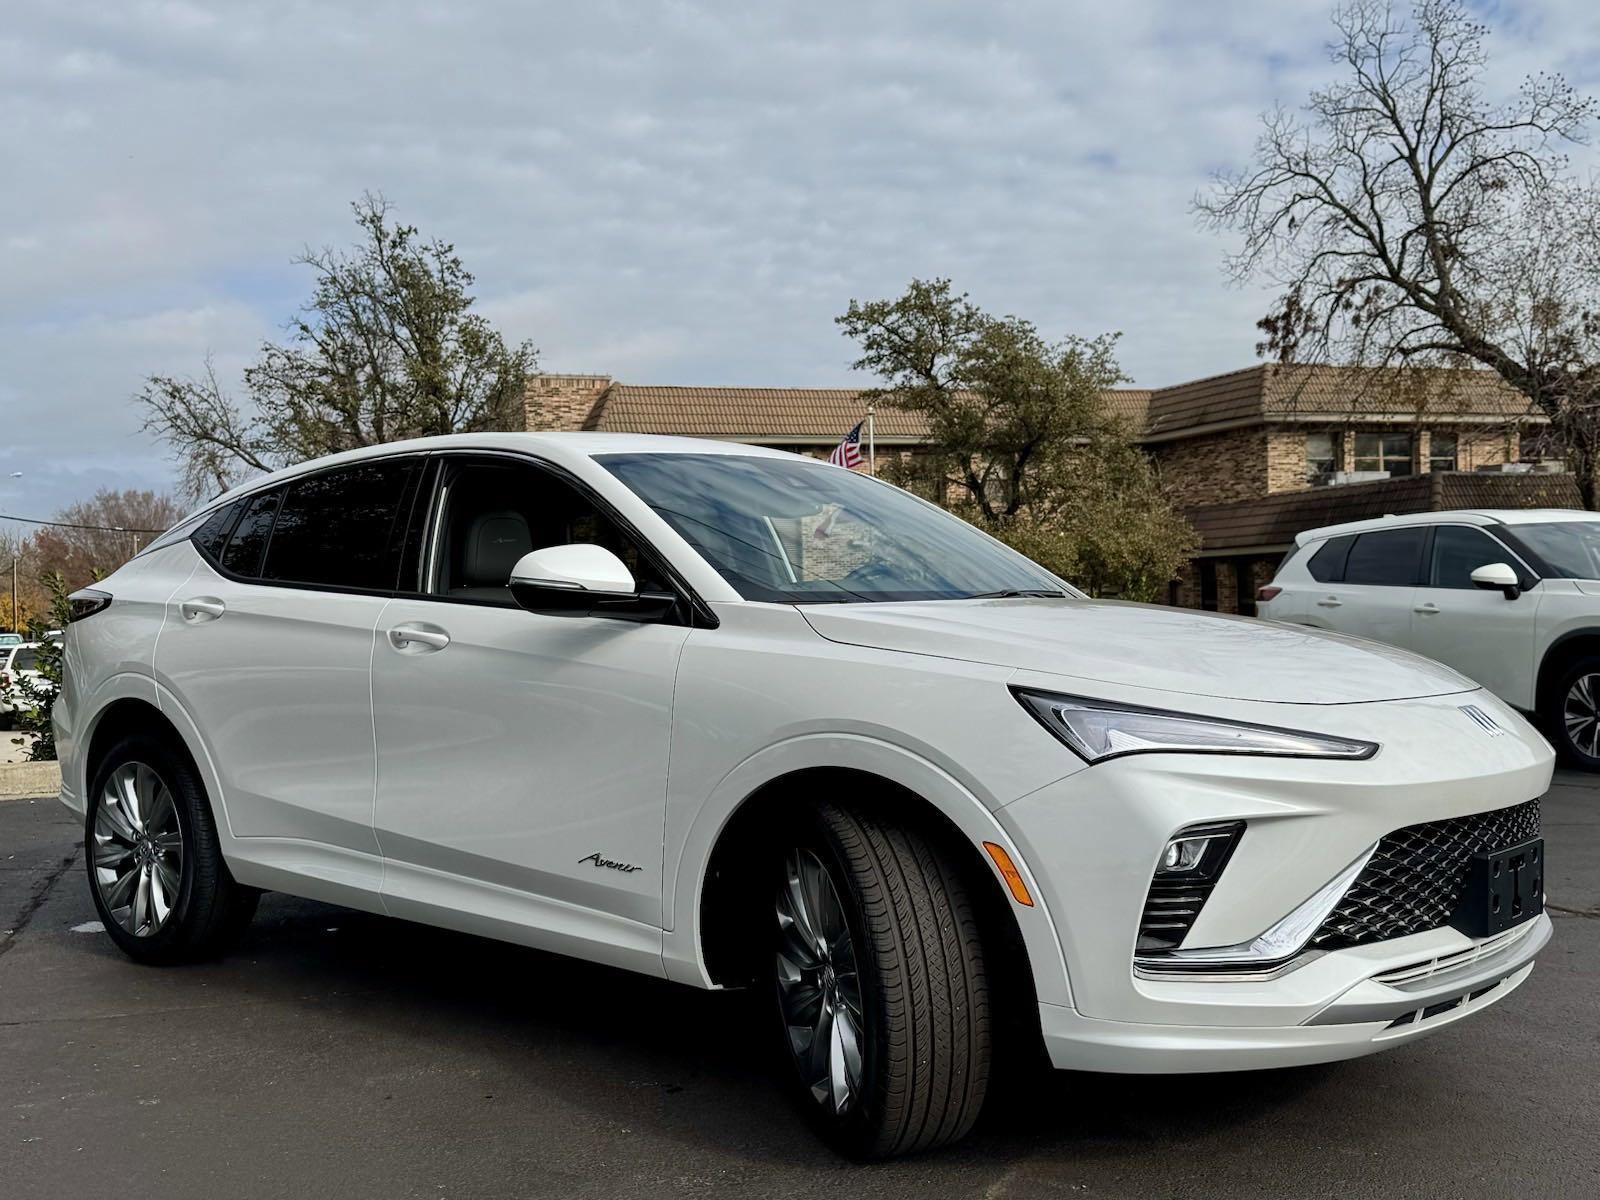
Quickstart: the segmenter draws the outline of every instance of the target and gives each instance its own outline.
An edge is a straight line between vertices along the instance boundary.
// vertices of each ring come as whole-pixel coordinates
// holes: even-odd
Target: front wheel
[[[827,1142],[855,1158],[878,1159],[935,1148],[961,1138],[977,1120],[987,1089],[991,1055],[989,994],[977,919],[961,872],[930,840],[917,831],[864,812],[823,804],[810,811],[787,841],[776,862],[774,971],[779,1027],[797,1099]]]
[[[153,963],[190,961],[216,954],[241,931],[253,915],[259,894],[236,883],[224,863],[205,791],[192,765],[164,741],[145,735],[132,735],[117,743],[100,763],[91,786],[85,833],[85,849],[92,896],[105,930],[122,950],[136,960]]]
[[[1548,734],[1563,759],[1571,765],[1589,771],[1600,771],[1600,656],[1585,656],[1570,664],[1547,697],[1543,717]]]

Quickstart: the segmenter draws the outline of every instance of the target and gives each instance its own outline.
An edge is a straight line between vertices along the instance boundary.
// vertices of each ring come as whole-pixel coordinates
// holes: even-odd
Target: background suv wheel
[[[1565,761],[1574,766],[1591,771],[1600,771],[1600,656],[1584,656],[1569,664],[1547,696],[1542,717],[1549,737]]]
[[[776,857],[774,986],[780,1029],[798,1102],[828,1142],[853,1157],[881,1158],[933,1148],[963,1136],[977,1119],[987,1090],[991,1055],[990,1005],[982,945],[971,898],[955,864],[921,833],[866,813],[825,804],[811,810]]]
[[[236,884],[224,863],[206,794],[190,762],[161,739],[138,733],[121,739],[101,760],[90,787],[85,830],[85,854],[93,900],[108,934],[125,953],[141,962],[168,963],[207,957],[223,949],[251,920],[259,893]]]

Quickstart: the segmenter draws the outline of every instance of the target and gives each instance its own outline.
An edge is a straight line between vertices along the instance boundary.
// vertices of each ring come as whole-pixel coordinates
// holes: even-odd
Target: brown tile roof
[[[1569,474],[1506,474],[1495,472],[1438,472],[1404,478],[1280,493],[1231,503],[1193,507],[1185,513],[1201,538],[1203,554],[1250,549],[1288,549],[1299,532],[1320,527],[1388,515],[1459,509],[1553,508],[1582,508],[1575,479]]]
[[[582,427],[591,430],[737,438],[811,439],[828,444],[842,437],[866,412],[860,389],[769,388],[611,385],[590,412]],[[879,439],[921,441],[928,435],[925,418],[880,404],[875,413],[875,432]],[[1142,424],[1150,392],[1120,388],[1106,394],[1110,410],[1138,425]]]
[[[1456,418],[1542,419],[1527,399],[1486,370],[1412,372],[1301,365],[1265,364],[1153,391],[1149,403],[1147,437],[1215,423],[1309,416],[1415,419],[1420,411],[1436,422]]]

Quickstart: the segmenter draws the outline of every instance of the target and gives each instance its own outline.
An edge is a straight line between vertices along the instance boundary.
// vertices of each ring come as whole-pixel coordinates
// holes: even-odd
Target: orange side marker
[[[1022,876],[1004,848],[996,843],[985,841],[983,847],[993,860],[1015,901],[1022,906],[1033,907],[1033,902]]]

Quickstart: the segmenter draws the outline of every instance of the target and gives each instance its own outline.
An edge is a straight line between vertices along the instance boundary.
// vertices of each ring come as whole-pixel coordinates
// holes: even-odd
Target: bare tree
[[[246,473],[265,471],[318,455],[417,436],[521,427],[524,382],[536,364],[536,351],[528,342],[510,348],[482,316],[471,311],[473,278],[448,242],[421,238],[415,227],[390,223],[388,202],[369,194],[352,205],[363,240],[352,250],[308,250],[295,261],[312,269],[315,279],[312,297],[288,326],[289,344],[264,343],[258,361],[243,373],[250,404],[242,409],[223,391],[208,360],[199,377],[150,376],[135,399],[145,410],[145,428],[167,441],[182,464],[185,485],[196,497],[224,488]]]
[[[1585,143],[1595,104],[1554,73],[1531,76],[1512,100],[1493,101],[1484,94],[1486,28],[1457,0],[1423,0],[1405,21],[1382,0],[1357,0],[1335,10],[1332,58],[1343,70],[1340,81],[1311,95],[1304,117],[1279,107],[1265,114],[1252,168],[1220,175],[1195,208],[1213,227],[1242,233],[1244,245],[1227,262],[1236,279],[1268,279],[1283,291],[1259,325],[1265,336],[1257,351],[1281,361],[1420,368],[1475,366],[1491,370],[1549,418],[1587,502],[1593,506],[1600,430],[1600,191],[1574,176],[1564,146]]]

